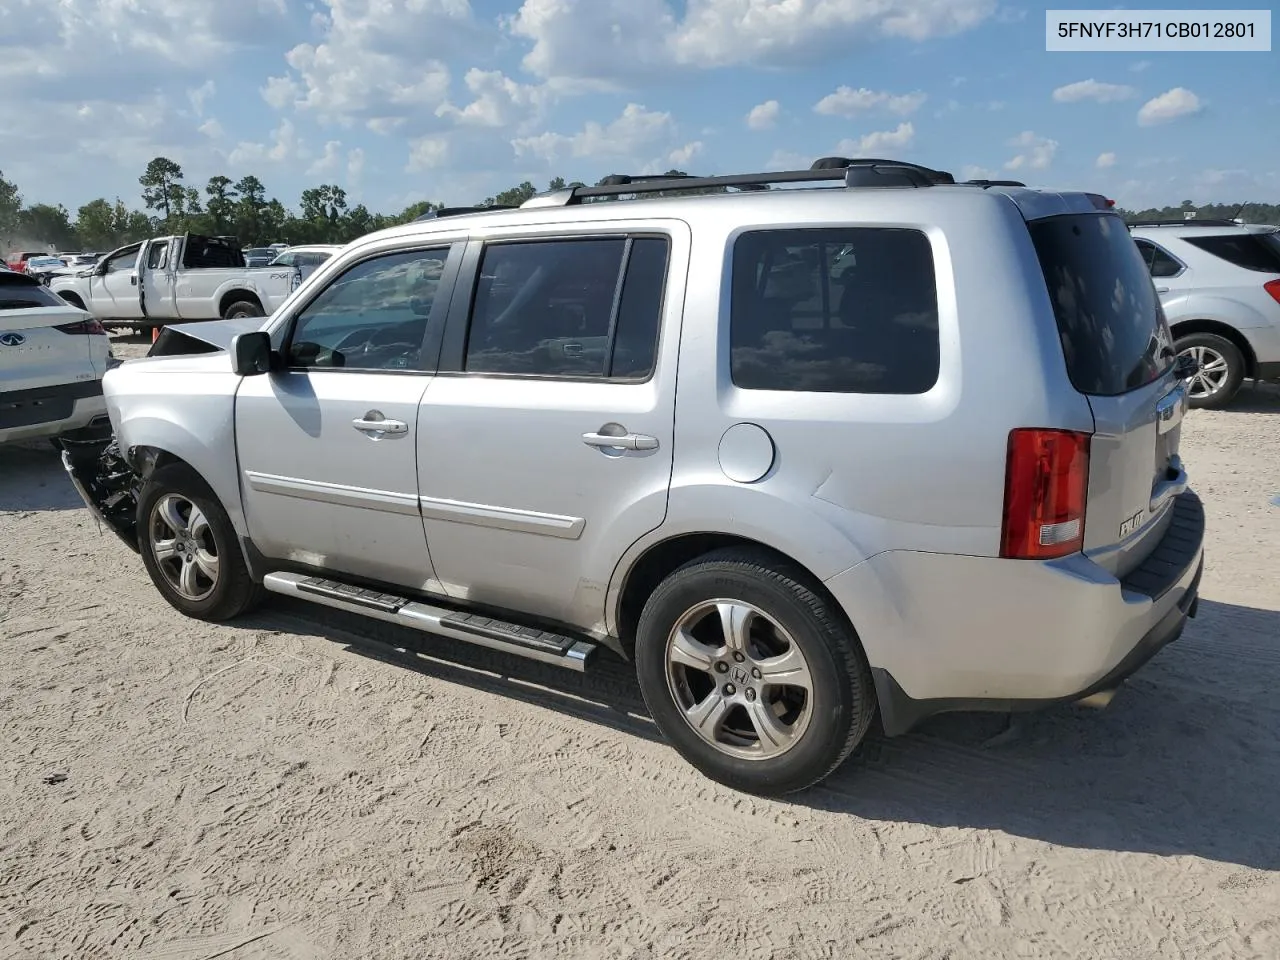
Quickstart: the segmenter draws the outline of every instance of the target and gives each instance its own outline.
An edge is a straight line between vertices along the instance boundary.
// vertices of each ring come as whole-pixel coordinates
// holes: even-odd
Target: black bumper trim
[[[1192,490],[1175,497],[1172,507],[1172,520],[1159,544],[1143,562],[1120,581],[1123,590],[1141,594],[1158,601],[1174,587],[1202,548],[1205,530],[1205,516],[1202,501]]]
[[[73,382],[29,389],[0,392],[0,428],[15,428],[60,421],[73,415],[76,401],[102,395],[102,381],[98,379]]]
[[[1280,361],[1273,361],[1256,363],[1254,373],[1253,379],[1260,381],[1280,381]]]
[[[1083,690],[1064,697],[1039,699],[990,699],[962,698],[912,699],[901,687],[888,671],[878,668],[872,670],[884,731],[889,737],[907,733],[926,719],[940,714],[959,712],[984,712],[1005,713],[1033,711],[1078,701],[1099,692],[1116,688],[1157,654],[1160,650],[1180,637],[1187,619],[1195,616],[1198,605],[1198,590],[1203,570],[1202,557],[1196,574],[1178,603],[1153,627],[1145,634],[1128,654],[1106,675]]]

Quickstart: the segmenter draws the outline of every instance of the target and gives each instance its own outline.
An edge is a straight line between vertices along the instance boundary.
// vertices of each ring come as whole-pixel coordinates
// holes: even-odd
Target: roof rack
[[[1227,219],[1199,218],[1191,219],[1163,220],[1143,220],[1129,221],[1127,226],[1134,227],[1179,226],[1235,227],[1242,225],[1236,221]]]
[[[519,209],[515,206],[507,204],[495,204],[490,205],[451,207],[443,207],[430,211],[415,218],[412,222],[417,222],[445,217],[500,210]]]
[[[1020,181],[1012,180],[971,179],[962,182],[966,185],[982,186],[985,189],[993,186],[1014,187],[1026,187],[1025,183]]]
[[[775,185],[799,183],[841,183],[847,188],[876,187],[929,187],[939,184],[955,184],[954,177],[948,173],[909,163],[889,160],[829,157],[820,159],[808,170],[701,177],[686,175],[636,175],[614,174],[604,178],[598,185],[567,188],[537,195],[521,205],[530,208],[574,205],[584,201],[623,196],[716,188],[732,188],[744,191],[760,191]]]

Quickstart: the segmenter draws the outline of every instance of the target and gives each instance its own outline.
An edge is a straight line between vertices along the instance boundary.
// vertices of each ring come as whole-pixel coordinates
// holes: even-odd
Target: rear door
[[[1174,342],[1142,254],[1118,215],[1100,212],[1055,216],[1029,222],[1029,229],[1043,270],[1072,384],[1091,404],[1096,431],[1091,444],[1089,494],[1085,524],[1085,553],[1118,576],[1124,576],[1151,553],[1168,527],[1173,498],[1187,488],[1187,478],[1178,455],[1181,422],[1186,409],[1186,387],[1174,376]]]
[[[447,592],[458,599],[584,625],[604,617],[604,591],[622,552],[665,519],[673,453],[676,349],[690,239],[684,223],[655,221],[598,225],[554,237],[504,236],[470,244],[449,321],[439,374],[425,393],[418,431],[418,466],[423,519],[437,573]]]
[[[139,267],[144,312],[151,317],[168,319],[177,316],[174,300],[174,282],[170,272],[173,256],[176,252],[169,238],[150,242],[147,246]]]

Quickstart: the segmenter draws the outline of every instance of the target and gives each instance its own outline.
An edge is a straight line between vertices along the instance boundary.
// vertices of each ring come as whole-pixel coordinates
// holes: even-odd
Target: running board
[[[325,578],[277,571],[266,576],[262,584],[269,591],[422,631],[447,637],[582,672],[596,647],[591,643],[534,628],[473,614],[445,609],[376,590],[367,589]]]

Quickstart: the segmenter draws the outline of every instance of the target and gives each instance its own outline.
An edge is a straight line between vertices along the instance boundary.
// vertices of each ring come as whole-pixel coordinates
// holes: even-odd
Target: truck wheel
[[[1200,366],[1200,372],[1187,381],[1189,407],[1201,409],[1219,409],[1230,403],[1241,387],[1245,374],[1245,360],[1238,347],[1224,337],[1207,333],[1194,333],[1178,339],[1175,347],[1179,354],[1190,354]]]
[[[249,317],[260,317],[265,315],[263,310],[258,303],[248,300],[240,300],[230,303],[223,314],[223,319],[233,319]]]
[[[193,618],[211,621],[229,620],[255,607],[266,595],[250,575],[230,520],[208,485],[190,468],[179,463],[157,469],[144,485],[137,507],[138,544],[146,568],[159,593],[176,609]]]
[[[635,662],[643,697],[659,729],[684,757],[709,778],[741,791],[776,797],[804,789],[825,778],[843,762],[863,738],[873,718],[876,702],[869,668],[856,637],[828,600],[811,588],[804,573],[755,552],[733,549],[713,552],[678,569],[660,584],[645,605],[637,630]]]

